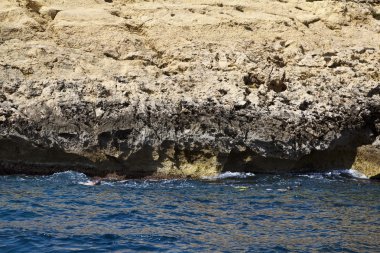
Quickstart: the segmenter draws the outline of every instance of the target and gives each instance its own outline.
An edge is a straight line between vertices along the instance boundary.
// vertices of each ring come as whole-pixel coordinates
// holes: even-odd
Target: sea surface
[[[285,175],[258,175],[239,173],[224,173],[217,177],[200,180],[148,180],[104,181],[98,186],[87,186],[88,178],[83,174],[70,171],[47,176],[0,176],[0,252],[135,252],[167,251],[172,252],[380,252],[380,182],[363,179],[355,171],[342,170],[319,174]]]

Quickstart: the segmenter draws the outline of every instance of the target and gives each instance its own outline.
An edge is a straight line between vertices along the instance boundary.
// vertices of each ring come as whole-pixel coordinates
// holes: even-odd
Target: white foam
[[[88,177],[83,173],[72,171],[66,171],[62,172],[54,173],[53,175],[42,177],[45,179],[55,182],[59,182],[74,183],[83,182],[88,180]]]
[[[85,181],[87,182],[78,182],[78,184],[86,186],[94,186],[95,185],[94,182],[90,181]]]
[[[78,182],[78,184],[88,186],[94,186],[102,184],[107,184],[106,182],[102,182],[97,180],[93,181],[95,180],[88,180],[84,182]]]
[[[305,177],[312,179],[324,179],[323,175],[318,173],[313,173],[311,174],[301,174],[298,176]]]
[[[364,179],[368,179],[368,177],[362,173],[356,170],[352,169],[345,169],[343,170],[335,170],[328,172],[322,173],[318,173],[302,174],[298,176],[300,176],[307,177],[313,179],[326,179],[326,177],[337,176],[348,175],[354,178]]]
[[[232,172],[228,171],[226,172],[225,172],[215,176],[203,177],[202,178],[202,179],[215,180],[219,179],[234,178],[243,178],[252,177],[256,175],[253,173],[236,172]]]
[[[362,173],[356,170],[352,169],[345,169],[343,170],[335,170],[327,173],[324,175],[333,176],[331,175],[336,176],[347,174],[355,178],[363,179],[367,179],[369,178]]]
[[[362,173],[354,169],[350,169],[346,171],[352,176],[356,178],[364,179],[368,179],[368,177]]]

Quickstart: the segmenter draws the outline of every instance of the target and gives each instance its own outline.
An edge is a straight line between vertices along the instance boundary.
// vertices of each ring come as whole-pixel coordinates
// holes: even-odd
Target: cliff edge
[[[0,174],[45,174],[74,168],[91,176],[112,174],[129,177],[198,177],[212,175],[221,171],[237,171],[271,173],[317,171],[352,167],[361,171],[371,178],[380,176],[380,1],[297,0],[217,1],[193,0],[183,1],[95,0],[0,0]]]

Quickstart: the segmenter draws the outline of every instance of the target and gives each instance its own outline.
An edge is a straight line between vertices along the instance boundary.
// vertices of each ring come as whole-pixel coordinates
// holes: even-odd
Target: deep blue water
[[[80,184],[88,180],[82,173],[66,172],[42,177],[20,176],[0,176],[0,252],[65,252],[69,251],[92,252],[168,251],[173,252],[380,252],[380,182],[354,178],[344,170],[331,173],[299,175],[239,175],[234,178],[224,178],[201,180],[170,180],[162,181],[130,180],[118,182],[107,181],[98,186],[87,186]]]

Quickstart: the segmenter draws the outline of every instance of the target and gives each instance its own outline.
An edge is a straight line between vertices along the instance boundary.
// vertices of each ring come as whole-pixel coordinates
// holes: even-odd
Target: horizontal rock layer
[[[156,1],[88,0],[83,1],[43,0],[4,1],[0,5],[0,174],[20,173],[43,174],[70,169],[80,170],[90,175],[105,175],[111,173],[132,177],[155,176],[196,177],[213,174],[226,170],[271,173],[313,171],[354,167],[373,177],[380,174],[380,164],[374,153],[379,152],[380,112],[380,1],[268,1]]]

